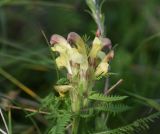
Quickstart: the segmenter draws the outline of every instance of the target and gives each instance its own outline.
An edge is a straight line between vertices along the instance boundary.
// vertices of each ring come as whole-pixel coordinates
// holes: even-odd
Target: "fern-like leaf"
[[[94,107],[92,108],[95,110],[100,111],[107,112],[115,114],[119,114],[118,113],[126,111],[130,109],[131,107],[128,106],[124,104],[116,104],[108,103],[110,104],[105,104]]]
[[[50,131],[49,130],[49,134],[64,134],[65,132],[65,128],[69,122],[71,118],[71,114],[69,113],[65,113],[60,115],[59,116],[57,120],[56,126],[52,127]]]
[[[93,106],[88,108],[83,109],[80,114],[80,117],[85,118],[87,118],[95,116],[94,111],[107,112],[114,115],[119,113],[124,112],[132,108],[127,105],[123,104],[121,104],[117,103],[119,104],[106,103],[108,104],[104,103],[102,104],[98,104],[97,106]]]
[[[89,99],[94,100],[100,101],[111,102],[123,100],[127,98],[127,96],[106,96],[103,94],[97,93],[95,93],[91,95],[90,94]]]
[[[136,133],[140,133],[140,131],[144,130],[149,129],[149,123],[154,122],[155,119],[159,118],[160,114],[160,112],[156,113],[155,113],[147,117],[142,118],[137,120],[130,124],[122,127],[120,127],[116,129],[106,131],[102,132],[92,133],[93,134],[127,134]]]

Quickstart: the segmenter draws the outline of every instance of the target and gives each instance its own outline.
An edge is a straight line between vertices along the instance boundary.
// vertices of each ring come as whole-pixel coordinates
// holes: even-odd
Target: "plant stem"
[[[105,37],[105,29],[104,26],[105,28],[104,22],[104,18],[105,20],[104,16],[101,11],[101,7],[104,1],[101,1],[103,2],[99,5],[97,1],[98,0],[86,0],[86,2],[91,11],[91,14],[93,18],[97,25],[99,32],[100,30],[101,36],[101,37]]]
[[[77,134],[78,132],[79,120],[81,119],[79,117],[75,117],[73,120],[72,125],[72,134]]]
[[[8,114],[8,122],[9,130],[9,134],[12,134],[12,123],[11,119],[12,121],[11,113],[11,109],[9,109]]]
[[[79,121],[80,120],[79,115],[78,117],[81,107],[81,99],[80,95],[75,91],[78,89],[73,89],[70,93],[70,95],[72,103],[72,110],[75,114],[74,118],[73,116],[72,127],[72,134],[77,134],[78,133]]]

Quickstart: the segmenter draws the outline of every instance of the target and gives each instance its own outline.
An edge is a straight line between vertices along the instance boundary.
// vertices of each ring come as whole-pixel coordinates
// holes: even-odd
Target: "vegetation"
[[[3,134],[22,134],[37,133],[62,134],[66,133],[71,134],[84,134],[88,133],[99,134],[130,134],[134,133],[149,134],[157,134],[160,124],[159,120],[160,112],[159,96],[160,92],[158,89],[159,85],[160,73],[159,32],[158,16],[159,16],[158,8],[159,0],[154,0],[145,2],[124,0],[123,2],[119,1],[103,1],[97,0],[75,1],[71,0],[65,1],[48,1],[2,0],[0,3],[0,22],[1,26],[0,37],[0,42],[1,46],[0,51],[0,113],[0,132]]]

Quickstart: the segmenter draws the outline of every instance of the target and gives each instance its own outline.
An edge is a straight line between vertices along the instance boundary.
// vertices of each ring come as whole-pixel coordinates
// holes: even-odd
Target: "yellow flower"
[[[73,88],[71,85],[56,85],[58,86],[54,86],[55,90],[58,92],[61,97],[64,97],[66,92],[67,92]]]
[[[84,59],[82,54],[80,54],[76,48],[72,48],[72,49],[68,51],[70,59],[72,62],[80,64],[83,63]]]
[[[56,57],[56,62],[57,66],[59,69],[65,67],[70,75],[71,73],[72,75],[71,65],[70,64],[68,55],[65,53],[61,54],[57,59]]]
[[[86,55],[86,51],[85,44],[81,37],[76,33],[74,32],[70,32],[68,35],[67,40],[71,43],[75,45],[76,45],[77,48],[79,52],[80,53],[84,55]]]
[[[93,42],[91,50],[89,54],[89,57],[94,58],[96,58],[97,54],[102,48],[102,44],[101,40],[97,37],[96,36]]]
[[[87,53],[84,41],[82,39],[78,34],[74,32],[70,32],[68,35],[67,39],[69,42],[77,47],[78,48],[73,50],[75,51],[74,52],[76,52],[76,50],[79,50],[78,51],[81,55],[81,59],[79,55],[80,60],[79,58],[79,60],[80,64],[79,62],[80,66],[80,70],[87,71],[88,67],[88,62]],[[72,54],[73,57],[77,56],[74,54],[76,53]]]
[[[107,47],[109,49],[111,49],[111,43],[110,39],[106,38],[101,38],[95,37],[94,41],[93,42],[91,50],[89,54],[89,57],[94,58],[96,58],[99,53],[100,53],[102,48]]]
[[[101,75],[102,76],[106,75],[107,74],[109,65],[108,62],[102,61],[98,66],[96,69],[95,76],[97,77]]]
[[[96,77],[101,76],[99,75],[103,76],[107,74],[109,65],[108,63],[114,56],[114,52],[112,49],[104,58],[100,63],[96,69],[95,74]]]
[[[72,47],[70,45],[65,38],[57,34],[55,34],[51,36],[50,43],[52,46],[56,45],[60,45],[61,48],[65,49],[69,49]],[[52,48],[52,47],[51,46],[51,48]]]

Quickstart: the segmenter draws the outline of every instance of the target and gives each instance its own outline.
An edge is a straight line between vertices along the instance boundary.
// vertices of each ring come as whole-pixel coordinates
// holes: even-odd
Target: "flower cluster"
[[[59,69],[64,68],[67,70],[67,77],[71,84],[67,85],[59,85],[55,86],[56,91],[58,91],[61,96],[65,96],[63,94],[68,91],[72,92],[70,94],[71,96],[75,96],[76,93],[78,97],[79,96],[83,96],[82,97],[90,91],[91,91],[94,85],[94,81],[99,77],[105,76],[107,74],[108,70],[109,63],[108,62],[112,59],[114,55],[114,51],[112,50],[111,49],[111,41],[107,38],[103,38],[97,35],[94,39],[91,47],[87,46],[83,39],[76,33],[75,32],[71,32],[70,34],[69,32],[67,39],[61,36],[56,34],[52,35],[50,42],[52,51],[60,53],[59,54],[59,55],[56,59],[56,64]],[[104,48],[107,52],[103,51]],[[71,97],[74,101],[73,97]]]

